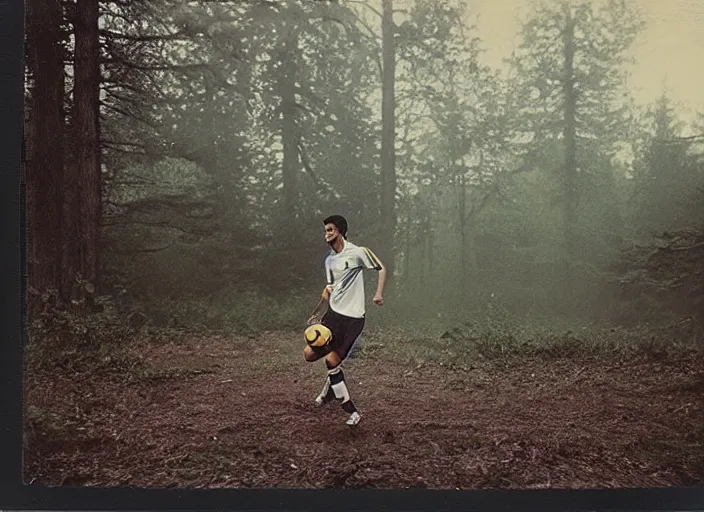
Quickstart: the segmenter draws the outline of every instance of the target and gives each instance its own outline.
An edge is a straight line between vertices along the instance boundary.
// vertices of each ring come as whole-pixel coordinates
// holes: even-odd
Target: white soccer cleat
[[[352,426],[356,425],[360,422],[361,418],[360,414],[357,412],[353,412],[350,416],[346,422],[346,424]]]

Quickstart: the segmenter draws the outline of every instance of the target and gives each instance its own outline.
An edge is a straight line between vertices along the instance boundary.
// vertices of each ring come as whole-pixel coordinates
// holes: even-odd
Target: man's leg
[[[351,415],[347,421],[347,425],[356,425],[360,420],[360,416],[353,402],[350,397],[349,391],[346,385],[344,373],[340,365],[342,360],[338,353],[333,351],[326,357],[325,362],[328,372],[329,389],[321,403],[325,403],[334,399],[338,400],[341,404],[342,409]]]
[[[364,324],[364,319],[351,319],[335,314],[332,310],[328,310],[322,322],[330,328],[333,333],[333,338],[329,346],[318,348],[306,347],[306,360],[313,361],[319,359],[316,355],[325,351],[325,363],[328,370],[324,386],[315,401],[318,407],[335,399],[341,402],[342,409],[351,414],[347,421],[348,425],[355,425],[359,422],[360,416],[350,397],[344,378],[344,374],[340,365],[347,355],[362,329]]]
[[[312,347],[307,345],[304,349],[304,359],[308,362],[314,362],[320,359],[330,352],[321,348]],[[330,387],[329,380],[328,376],[326,375],[325,383],[323,389],[316,399],[316,405],[320,406],[325,403],[325,398],[328,393]]]
[[[332,389],[334,393],[334,397],[340,400],[343,410],[351,414],[346,424],[355,426],[360,420],[360,415],[350,397],[349,391],[346,385],[345,378],[341,365],[347,358],[352,348],[358,339],[364,327],[365,319],[348,319],[344,331],[344,335],[339,346],[336,347],[326,358],[326,366],[327,366]]]
[[[321,406],[333,400],[334,396],[330,380],[330,368],[328,365],[328,372],[325,377],[324,385],[321,391],[315,400],[316,406]],[[316,347],[306,346],[304,349],[304,357],[307,362],[314,362],[328,355],[334,354],[329,347]]]
[[[331,386],[331,373],[332,369],[329,362],[328,363],[328,358],[334,354],[334,351],[328,354],[325,362],[327,370],[324,386],[318,396],[316,397],[315,402],[317,406],[321,406],[331,401],[335,398],[334,392]]]

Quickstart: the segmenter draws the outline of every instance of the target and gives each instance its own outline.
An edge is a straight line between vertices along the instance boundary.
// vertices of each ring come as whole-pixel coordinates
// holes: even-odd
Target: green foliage
[[[25,364],[34,370],[50,368],[60,368],[67,371],[103,371],[120,375],[132,370],[136,362],[127,355],[125,348],[131,342],[141,326],[137,318],[120,314],[114,301],[108,296],[97,297],[89,314],[70,305],[63,304],[58,298],[56,292],[48,291],[41,296],[42,307],[30,321],[28,327],[28,341],[25,347]]]
[[[597,5],[591,0],[570,1],[561,0],[557,2],[539,3],[523,24],[521,32],[522,42],[511,59],[516,82],[515,87],[525,112],[524,120],[539,137],[553,137],[561,131],[563,121],[562,114],[563,88],[567,80],[573,81],[577,91],[578,133],[582,138],[582,156],[579,160],[583,166],[595,157],[593,151],[585,152],[593,144],[602,151],[612,151],[611,145],[623,135],[630,124],[626,122],[628,102],[618,101],[626,99],[624,88],[627,71],[624,65],[628,63],[626,52],[644,26],[638,10],[625,2],[613,0]],[[564,36],[567,23],[574,23],[574,76],[565,76],[565,59]]]
[[[653,105],[649,106],[643,120],[643,129],[636,146],[636,156],[634,164],[634,185],[632,209],[632,222],[636,236],[648,236],[660,231],[674,229],[681,226],[691,226],[704,218],[700,205],[702,196],[699,190],[704,184],[704,173],[701,163],[701,148],[696,147],[696,139],[684,138],[685,127],[676,114],[671,100],[664,93]]]
[[[618,317],[626,321],[674,322],[684,318],[691,323],[695,331],[694,336],[700,335],[704,326],[704,257],[704,223],[695,228],[666,233],[659,237],[656,243],[633,247],[624,253],[623,258],[615,268],[620,274],[621,283],[628,307],[623,310]]]

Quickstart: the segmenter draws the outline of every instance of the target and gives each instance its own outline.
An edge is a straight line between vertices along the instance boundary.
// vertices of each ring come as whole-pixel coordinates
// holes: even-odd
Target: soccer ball
[[[314,324],[306,328],[304,335],[306,343],[311,346],[316,347],[324,346],[329,343],[332,338],[332,333],[330,329],[322,324],[318,323],[319,324]]]

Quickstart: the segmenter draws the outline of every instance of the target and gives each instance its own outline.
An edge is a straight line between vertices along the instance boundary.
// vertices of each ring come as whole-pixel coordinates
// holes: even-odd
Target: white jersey
[[[330,308],[338,313],[349,317],[362,318],[365,314],[365,298],[363,274],[363,270],[368,269],[381,270],[381,265],[378,259],[368,248],[355,245],[345,239],[343,249],[339,254],[332,249],[325,260],[327,279],[327,284],[333,287],[330,299]]]

